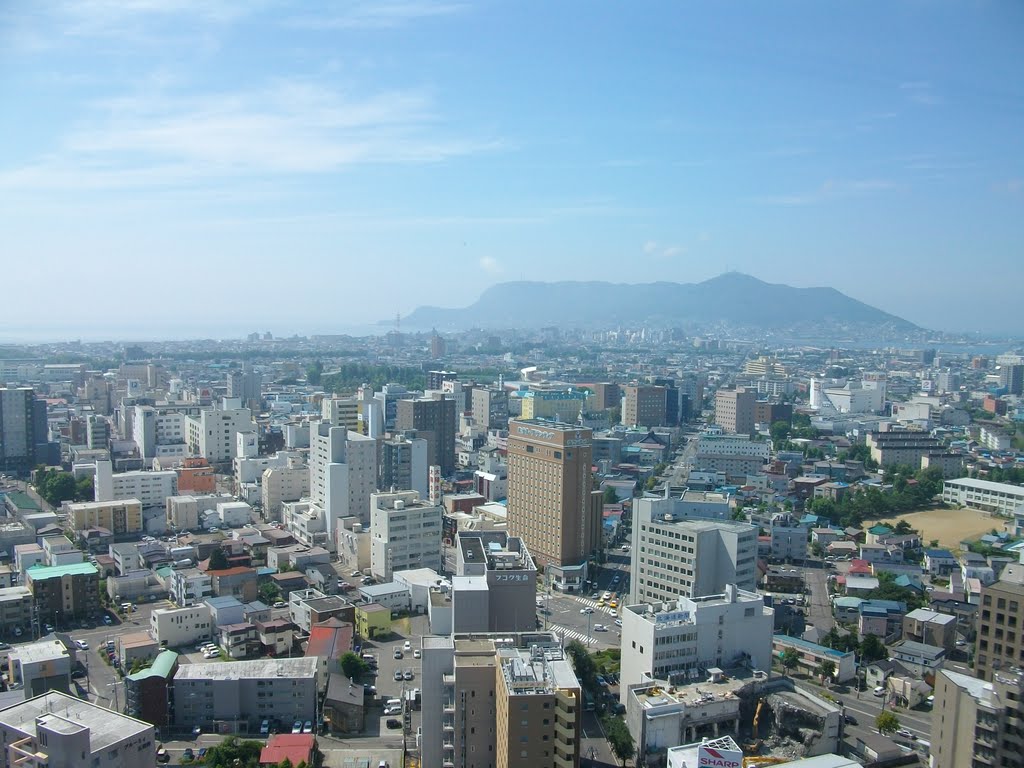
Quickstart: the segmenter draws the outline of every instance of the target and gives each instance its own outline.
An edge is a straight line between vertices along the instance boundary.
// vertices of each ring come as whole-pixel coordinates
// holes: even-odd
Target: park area
[[[994,528],[999,531],[1004,530],[1005,521],[997,517],[992,517],[980,511],[965,508],[961,509],[945,507],[903,514],[894,518],[894,522],[904,520],[913,528],[919,531],[926,547],[930,541],[938,539],[940,547],[957,549],[963,539],[973,539],[990,532]]]

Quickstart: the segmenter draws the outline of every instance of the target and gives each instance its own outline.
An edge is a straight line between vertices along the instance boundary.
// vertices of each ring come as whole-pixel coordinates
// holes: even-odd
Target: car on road
[[[89,650],[89,645],[87,641],[80,639],[75,640],[75,644],[78,649],[83,650]]]
[[[104,614],[103,619],[103,623],[108,626],[112,625],[112,620],[110,616],[106,614]]]
[[[621,551],[626,552],[630,551],[631,547],[627,544],[625,544],[621,546]]]
[[[593,628],[594,632],[602,632],[607,631],[607,627],[603,624],[595,624]]]
[[[194,750],[190,747],[188,747],[183,750],[182,759],[185,761],[191,761],[195,759],[195,755]]]
[[[580,608],[580,614],[592,614],[594,611],[594,609],[590,607]]]
[[[909,740],[915,740],[916,738],[912,732],[905,728],[900,728],[896,730],[896,735]]]
[[[882,686],[877,686],[872,692],[872,696],[880,697],[885,695],[886,689]]]
[[[614,624],[618,627],[622,627],[622,620],[618,618],[614,621]]]
[[[620,582],[621,578],[619,574],[617,574],[613,577],[612,582],[613,584],[617,584]]]
[[[402,724],[400,720],[393,718],[389,718],[386,722],[386,727],[389,729],[398,729],[402,728]]]
[[[353,578],[362,578],[362,574],[360,570],[355,570],[351,572],[350,577]]]
[[[45,624],[44,625],[44,633],[49,634],[55,632],[55,627],[51,624],[47,623]]]
[[[612,596],[611,592],[607,591],[606,591],[602,594],[601,599],[605,601],[611,600]]]
[[[617,617],[617,615],[618,615],[616,610],[610,610],[609,613],[612,617]]]
[[[156,759],[158,763],[167,763],[170,759],[170,755],[166,748],[160,745],[156,752]]]
[[[283,608],[287,607],[287,603],[284,601],[278,600],[280,601],[276,601],[273,605],[273,608]]]
[[[293,724],[291,731],[292,734],[300,734],[302,731],[302,727],[303,723],[299,720],[295,720]]]
[[[844,717],[845,723],[852,725],[857,725],[858,723],[856,717],[850,714],[845,714]]]

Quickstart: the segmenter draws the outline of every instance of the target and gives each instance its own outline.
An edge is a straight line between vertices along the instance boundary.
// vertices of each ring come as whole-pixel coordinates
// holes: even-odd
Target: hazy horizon
[[[4,316],[0,339],[26,335],[83,339],[107,336],[176,338],[267,330],[282,334],[371,325],[422,306],[467,307],[489,286],[507,280],[695,283],[731,270],[798,287],[826,286],[931,330],[1024,336],[1018,293],[1024,274],[1024,103],[1024,4],[967,4],[764,2],[740,5],[657,2],[630,10],[575,1],[556,4],[399,0],[306,3],[212,0],[48,1],[0,8],[0,178]]]

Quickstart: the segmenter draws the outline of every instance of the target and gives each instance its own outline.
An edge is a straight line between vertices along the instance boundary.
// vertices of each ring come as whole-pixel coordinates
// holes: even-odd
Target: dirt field
[[[920,532],[926,547],[932,539],[938,539],[941,547],[956,548],[961,540],[973,538],[989,532],[993,529],[1003,530],[1005,521],[971,509],[936,509],[910,513],[894,518],[893,523],[903,519]]]

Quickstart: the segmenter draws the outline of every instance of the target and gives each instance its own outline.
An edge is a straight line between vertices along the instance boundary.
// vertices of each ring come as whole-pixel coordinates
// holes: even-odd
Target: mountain
[[[918,329],[913,323],[848,297],[831,287],[801,288],[769,283],[734,271],[696,284],[662,282],[635,284],[572,281],[551,283],[523,281],[499,283],[487,289],[474,304],[464,308],[420,307],[402,320],[406,328],[457,330],[472,328],[533,328],[550,326],[599,329],[620,326],[688,326],[707,327],[721,324],[776,330],[799,328],[870,328],[901,332]]]

